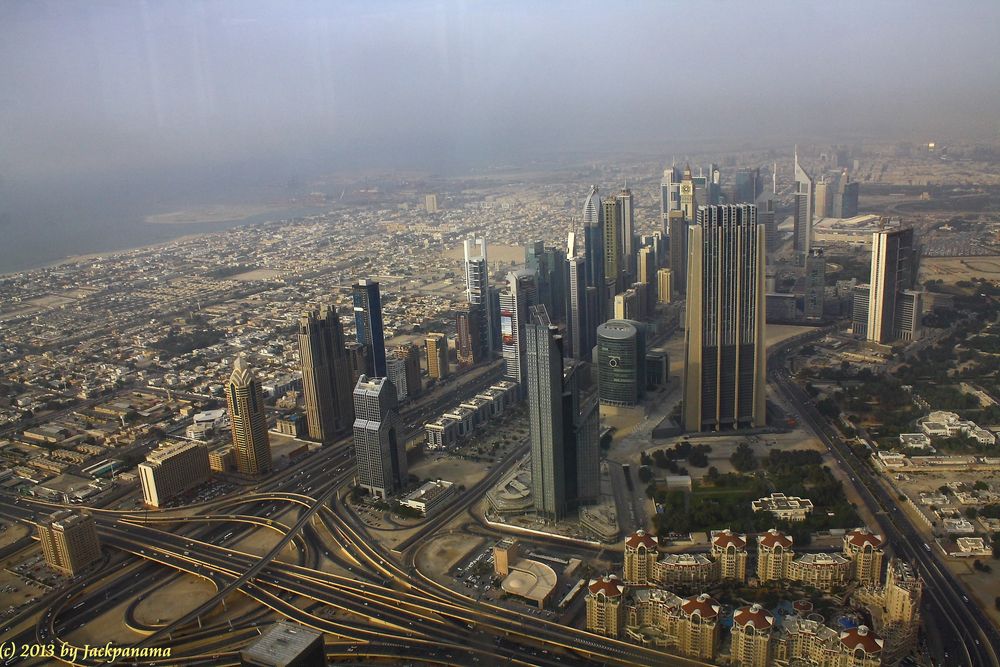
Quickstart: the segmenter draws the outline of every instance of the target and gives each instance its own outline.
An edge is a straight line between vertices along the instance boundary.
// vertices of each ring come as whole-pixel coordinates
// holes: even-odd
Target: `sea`
[[[239,220],[202,223],[147,223],[147,216],[220,204],[241,205],[290,200],[295,193],[287,185],[192,190],[187,188],[172,192],[168,186],[137,189],[128,183],[69,184],[62,183],[52,188],[13,188],[8,181],[0,190],[0,275],[23,272],[53,264],[73,256],[110,252],[158,244],[188,235],[219,231],[238,226],[291,218],[317,213],[321,209],[296,207],[291,202],[287,209],[280,207]]]

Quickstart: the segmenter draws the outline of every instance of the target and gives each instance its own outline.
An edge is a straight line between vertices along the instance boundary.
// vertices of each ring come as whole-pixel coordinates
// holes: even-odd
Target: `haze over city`
[[[0,664],[245,666],[422,665],[845,667],[1000,667],[1000,314],[1000,5],[994,2],[363,2],[11,0],[0,4]]]

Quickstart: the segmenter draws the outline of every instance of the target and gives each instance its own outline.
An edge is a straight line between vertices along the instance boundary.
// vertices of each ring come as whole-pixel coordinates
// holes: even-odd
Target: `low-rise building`
[[[784,494],[776,492],[767,497],[752,501],[752,508],[754,512],[765,511],[770,512],[776,519],[791,521],[803,521],[813,509],[813,504],[811,500],[797,497],[788,497]]]
[[[443,502],[456,493],[454,483],[439,479],[432,481],[428,481],[415,490],[404,497],[400,504],[416,510],[426,516],[441,506]]]
[[[667,588],[682,588],[686,589],[695,588],[704,589],[705,585],[717,579],[717,572],[716,563],[702,554],[680,553],[682,554],[667,554],[656,562],[656,580],[658,584]]]

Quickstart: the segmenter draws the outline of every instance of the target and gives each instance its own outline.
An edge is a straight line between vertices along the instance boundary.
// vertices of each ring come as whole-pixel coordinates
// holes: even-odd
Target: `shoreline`
[[[165,224],[189,225],[227,225],[216,229],[185,233],[169,239],[97,252],[70,255],[44,262],[32,267],[17,270],[0,272],[0,278],[24,275],[73,263],[106,258],[114,255],[162,247],[173,243],[190,241],[202,237],[223,232],[229,229],[251,225],[263,225],[275,223],[287,219],[292,219],[307,215],[304,211],[317,212],[321,210],[329,211],[329,207],[305,207],[298,209],[269,209],[261,213],[252,214],[239,218],[209,222],[193,221],[179,223],[166,221],[148,222],[148,215],[136,224],[158,227]],[[250,220],[259,216],[269,216],[262,220]]]

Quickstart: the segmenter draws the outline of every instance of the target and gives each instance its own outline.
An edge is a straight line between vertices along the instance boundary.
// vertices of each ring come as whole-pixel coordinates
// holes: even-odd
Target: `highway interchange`
[[[55,593],[44,596],[30,611],[6,620],[0,639],[20,643],[66,643],[73,632],[128,602],[123,621],[143,637],[137,647],[169,646],[173,652],[164,665],[239,665],[238,647],[258,636],[258,628],[281,616],[327,633],[327,658],[357,663],[381,659],[441,664],[512,664],[554,666],[566,664],[655,665],[700,665],[705,663],[598,636],[522,612],[471,598],[436,581],[416,568],[415,555],[426,539],[465,513],[527,448],[526,443],[516,449],[481,481],[432,518],[393,551],[381,546],[344,500],[354,477],[354,464],[348,439],[312,454],[252,487],[194,506],[158,511],[93,510],[106,555],[99,568]],[[845,468],[897,554],[912,562],[925,580],[925,622],[939,633],[947,664],[996,665],[1000,633],[932,551],[869,466],[843,442],[777,360],[823,332],[784,342],[770,351],[769,380]],[[149,625],[136,618],[135,608],[147,596],[183,575],[207,580],[217,593],[171,622]],[[2,496],[0,517],[31,524],[38,515],[52,511],[55,505],[26,497]],[[235,548],[241,539],[260,529],[278,533],[278,542],[262,557]],[[254,610],[233,615],[217,613],[235,593],[255,601]],[[420,411],[426,413],[441,406],[437,399]]]

